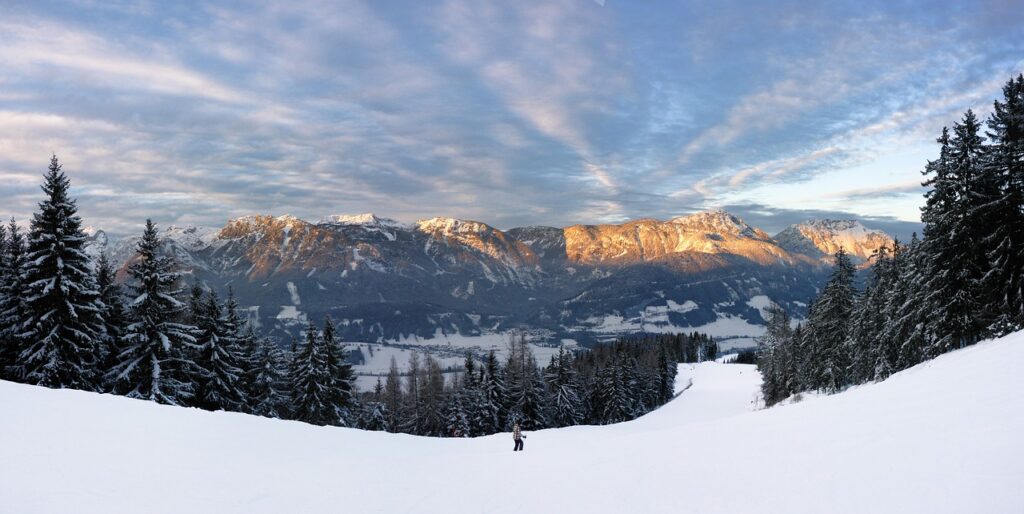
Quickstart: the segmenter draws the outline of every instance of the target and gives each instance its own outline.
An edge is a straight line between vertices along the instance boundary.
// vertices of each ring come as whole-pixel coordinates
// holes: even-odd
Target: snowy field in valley
[[[714,363],[682,366],[677,390],[689,386],[676,400],[638,420],[617,425],[576,427],[527,433],[525,453],[513,453],[509,434],[469,439],[438,439],[322,427],[221,412],[211,413],[104,395],[0,382],[0,499],[0,511],[23,513],[76,512],[404,512],[427,513],[486,512],[684,512],[1019,513],[1024,502],[1024,414],[1019,396],[1024,389],[1024,332],[946,355],[896,375],[884,382],[766,410],[757,410],[758,373],[752,366]]]

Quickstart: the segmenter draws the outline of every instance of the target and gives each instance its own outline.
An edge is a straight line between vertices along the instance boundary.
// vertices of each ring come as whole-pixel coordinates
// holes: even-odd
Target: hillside
[[[945,355],[895,375],[885,382],[767,410],[753,410],[759,379],[752,366],[710,363],[681,367],[678,388],[693,384],[665,407],[633,422],[610,426],[555,429],[528,434],[525,453],[513,454],[508,434],[471,439],[433,439],[353,430],[162,406],[118,397],[0,382],[0,441],[0,499],[8,512],[517,512],[923,512],[1018,512],[1024,501],[1024,443],[1024,414],[1019,407],[1024,378],[1018,369],[1024,358],[1024,331]]]

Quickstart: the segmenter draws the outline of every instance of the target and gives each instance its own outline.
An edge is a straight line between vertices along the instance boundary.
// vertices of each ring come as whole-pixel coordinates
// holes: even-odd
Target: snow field
[[[0,382],[0,499],[9,512],[482,512],[735,512],[1019,513],[1024,501],[1024,420],[1019,397],[1024,385],[1019,363],[1024,361],[1024,332],[955,352],[897,374],[886,381],[767,410],[754,410],[759,378],[753,366],[713,363],[680,366],[679,385],[693,384],[675,400],[636,421],[608,426],[583,426],[528,433],[524,453],[512,453],[509,433],[471,439],[439,439],[321,427],[223,412],[210,413],[97,394]]]

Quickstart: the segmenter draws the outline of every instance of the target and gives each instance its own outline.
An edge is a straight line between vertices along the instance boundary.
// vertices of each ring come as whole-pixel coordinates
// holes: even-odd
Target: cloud
[[[332,213],[373,211],[407,221],[438,215],[474,218],[500,226],[609,222],[644,217],[666,218],[714,205],[766,205],[781,212],[799,208],[788,187],[800,187],[804,197],[835,200],[864,216],[888,213],[880,203],[892,203],[913,214],[920,199],[895,187],[918,179],[926,154],[916,153],[965,108],[989,104],[1010,72],[1022,69],[1024,13],[995,6],[917,8],[838,2],[810,10],[798,2],[749,5],[626,4],[563,0],[539,4],[445,1],[439,4],[304,0],[286,2],[114,4],[82,0],[55,9],[16,1],[0,22],[0,216],[26,219],[39,200],[38,181],[53,151],[63,160],[87,223],[121,233],[136,232],[147,216],[161,223],[222,224],[227,218],[256,212],[289,213],[313,219]]]

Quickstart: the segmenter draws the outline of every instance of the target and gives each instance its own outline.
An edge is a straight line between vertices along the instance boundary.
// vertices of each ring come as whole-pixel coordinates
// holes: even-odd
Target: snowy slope
[[[680,388],[693,384],[670,404],[634,422],[602,427],[578,427],[529,433],[525,453],[511,453],[511,438],[505,434],[469,440],[434,439],[311,426],[228,413],[209,413],[69,390],[58,391],[0,382],[0,510],[15,512],[634,512],[987,512],[1019,512],[1024,502],[1024,417],[1019,396],[1024,387],[1024,332],[956,352],[893,376],[885,382],[767,410],[753,411],[759,379],[753,367],[712,363],[681,367]]]

